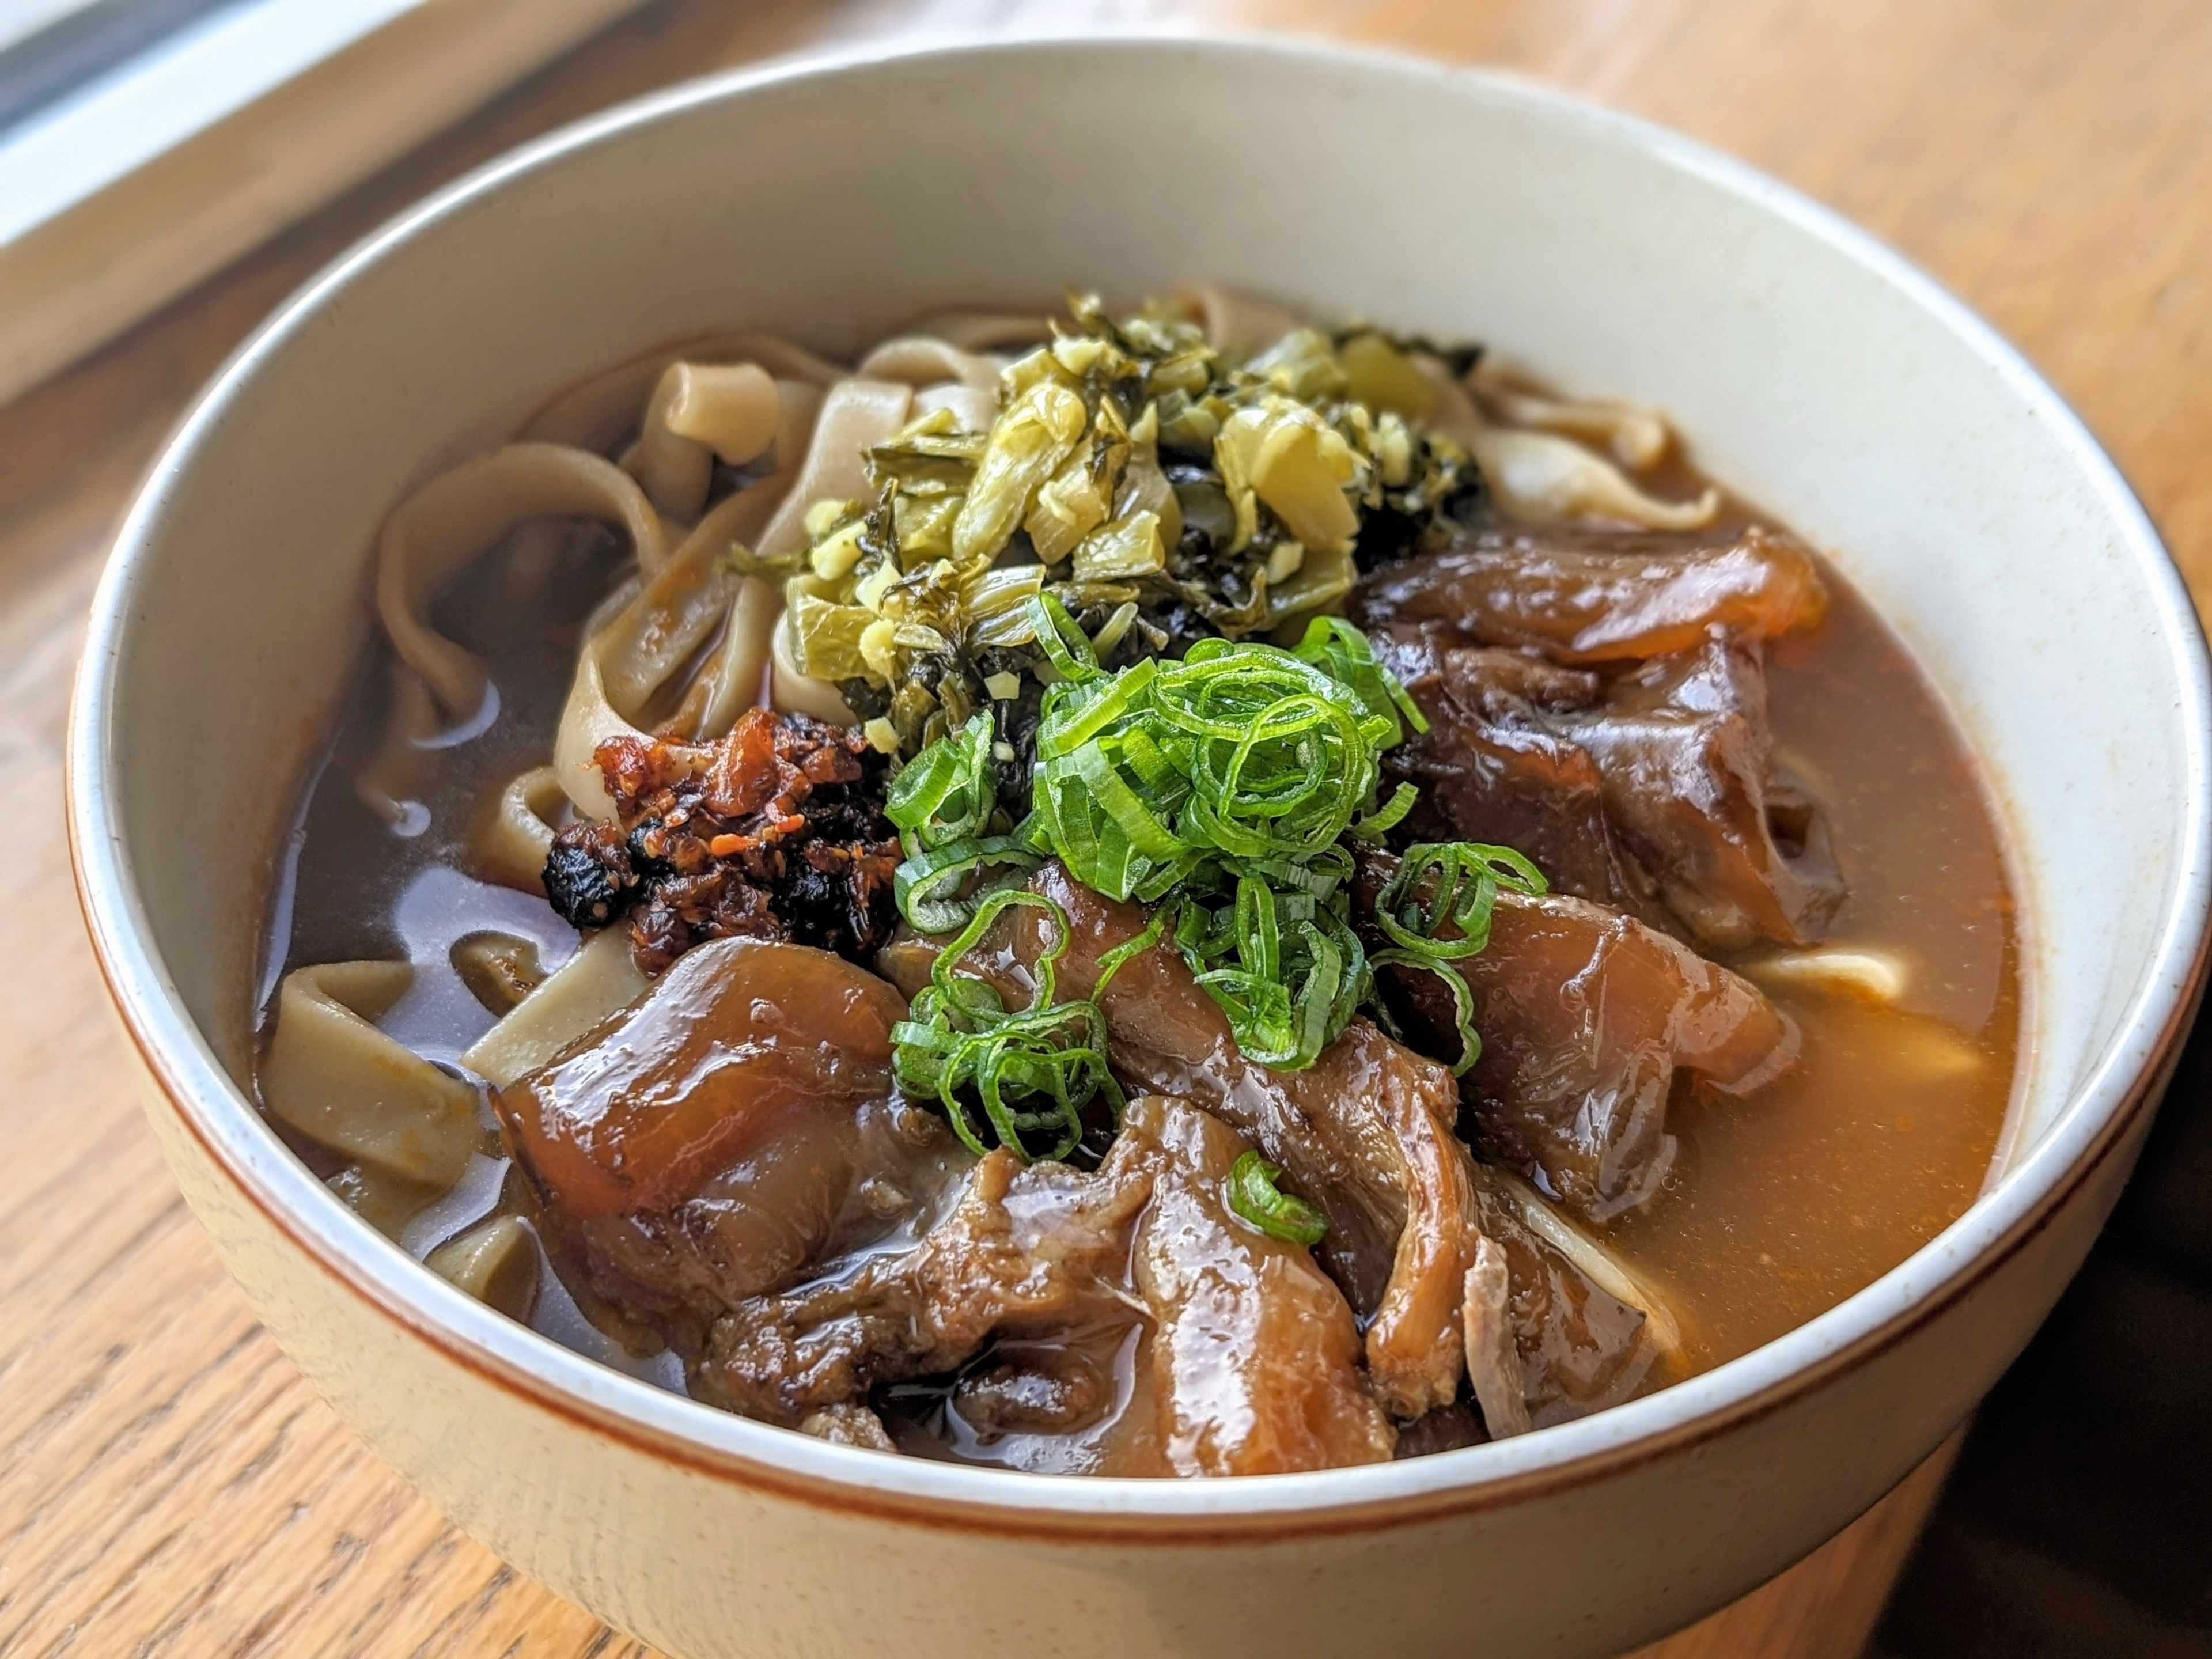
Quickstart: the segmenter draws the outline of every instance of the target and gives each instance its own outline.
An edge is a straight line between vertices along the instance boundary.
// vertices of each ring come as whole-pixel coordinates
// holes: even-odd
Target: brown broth
[[[1911,978],[1901,1009],[1881,1009],[1840,994],[1760,981],[1803,1028],[1803,1062],[1749,1101],[1680,1096],[1670,1115],[1683,1151],[1661,1194],[1605,1233],[1632,1265],[1674,1292],[1696,1368],[1732,1358],[1822,1312],[1900,1261],[1964,1210],[1988,1176],[2012,1091],[2021,1006],[2016,928],[1995,819],[1975,764],[1925,679],[1870,608],[1831,569],[1832,606],[1820,629],[1770,649],[1770,690],[1778,749],[1824,805],[1850,892],[1830,944],[1878,947],[1904,960]],[[488,560],[438,607],[440,625],[488,659],[498,705],[482,729],[435,754],[422,777],[421,822],[401,836],[355,798],[351,779],[376,742],[384,718],[382,660],[362,679],[284,850],[265,949],[264,1024],[283,971],[331,959],[404,957],[417,964],[416,983],[382,1024],[431,1060],[449,1063],[495,1022],[462,984],[447,956],[457,939],[488,928],[533,939],[549,970],[574,949],[574,937],[540,900],[469,875],[470,825],[508,779],[548,755],[585,617],[614,578],[611,541],[584,539],[534,580],[501,556]],[[638,1334],[602,1314],[596,1327],[549,1272],[532,1323],[548,1335],[673,1389],[684,1384],[674,1355],[637,1355]],[[937,1455],[1045,1468],[1087,1466],[1084,1447],[980,1446],[945,1421],[934,1390],[921,1386],[890,1414],[902,1446]],[[482,1215],[501,1193],[504,1166],[486,1158],[453,1195],[379,1221],[417,1256]],[[286,1134],[320,1174],[335,1173],[333,1158]],[[1722,957],[1757,977],[1764,951]]]
[[[1747,1101],[1686,1093],[1669,1113],[1683,1151],[1661,1194],[1607,1230],[1610,1241],[1638,1266],[1674,1287],[1690,1312],[1685,1333],[1701,1366],[1735,1358],[1824,1311],[1902,1261],[1966,1209],[1988,1176],[2011,1097],[2020,1018],[2016,924],[1994,817],[1976,766],[1926,681],[1873,611],[1830,568],[1831,608],[1820,629],[1769,647],[1769,685],[1778,748],[1820,799],[1850,892],[1826,942],[1831,948],[1879,947],[1905,962],[1908,988],[1899,1009],[1880,1009],[1850,995],[1759,981],[1802,1026],[1806,1048],[1800,1065]],[[1718,956],[1756,978],[1763,951]]]

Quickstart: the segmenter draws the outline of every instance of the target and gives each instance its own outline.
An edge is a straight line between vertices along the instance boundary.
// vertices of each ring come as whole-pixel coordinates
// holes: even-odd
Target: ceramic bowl
[[[999,1655],[1601,1653],[1687,1622],[1792,1561],[1864,1510],[1959,1423],[2039,1323],[2081,1260],[2130,1167],[2197,994],[2207,910],[2207,670],[2191,601],[2140,507],[2081,424],[2011,348],[1896,254],[1771,179],[1662,131],[1499,77],[1303,45],[1127,40],[986,46],[740,73],[680,88],[581,124],[480,171],[385,228],[314,280],[238,353],[183,422],[129,513],[98,597],[73,717],[70,822],[86,915],[179,1182],[269,1327],[326,1397],[410,1480],[512,1563],[672,1655]],[[368,559],[379,518],[414,483],[570,379],[663,338],[731,324],[770,328],[840,350],[929,307],[1091,285],[1127,295],[1211,278],[1439,334],[1500,341],[1559,384],[1664,405],[1707,468],[1817,540],[1905,636],[1983,757],[2008,823],[2026,931],[2029,1042],[2003,1167],[1972,1210],[1904,1265],[1795,1334],[1682,1385],[1566,1427],[1400,1465],[1206,1484],[1049,1479],[883,1457],[726,1416],[598,1367],[466,1299],[373,1234],[264,1128],[244,1086],[271,861],[341,684],[368,642]]]

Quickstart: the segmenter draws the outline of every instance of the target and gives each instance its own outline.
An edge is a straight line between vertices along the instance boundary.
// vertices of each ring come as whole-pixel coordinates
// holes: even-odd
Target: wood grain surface
[[[1224,0],[1186,6],[971,1],[909,7],[661,0],[180,300],[67,374],[0,409],[0,796],[11,831],[0,896],[0,1048],[11,1062],[0,1109],[0,1655],[483,1656],[614,1658],[645,1650],[507,1571],[418,1499],[313,1396],[251,1316],[179,1200],[140,1115],[77,921],[61,836],[60,757],[65,700],[94,580],[132,483],[198,385],[277,300],[347,243],[426,191],[513,143],[619,98],[719,66],[855,34],[921,27],[1055,28],[1081,23],[1297,28],[1509,66],[1688,131],[1802,185],[1901,246],[1994,319],[2047,371],[2119,458],[2202,596],[2212,560],[2212,6],[2201,0]],[[1731,1611],[1663,1646],[1666,1655],[1843,1656],[1858,1650],[1942,1474],[1931,1467],[1838,1542]]]

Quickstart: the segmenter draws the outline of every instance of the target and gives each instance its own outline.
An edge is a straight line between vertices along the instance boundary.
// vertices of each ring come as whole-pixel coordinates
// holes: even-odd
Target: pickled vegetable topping
[[[814,503],[803,565],[787,583],[792,655],[802,673],[836,684],[881,749],[909,756],[988,712],[1001,756],[1001,793],[1017,796],[1039,695],[1055,678],[1051,641],[1039,631],[1032,599],[1050,596],[1109,668],[1183,652],[1201,638],[1244,639],[1295,627],[1350,591],[1363,536],[1401,550],[1448,514],[1480,501],[1481,480],[1462,446],[1422,425],[1435,386],[1411,354],[1377,332],[1297,330],[1249,359],[1217,350],[1194,322],[1159,306],[1115,322],[1095,296],[1079,296],[1052,340],[1005,368],[997,416],[987,432],[961,431],[950,408],[932,409],[868,454],[871,499]]]

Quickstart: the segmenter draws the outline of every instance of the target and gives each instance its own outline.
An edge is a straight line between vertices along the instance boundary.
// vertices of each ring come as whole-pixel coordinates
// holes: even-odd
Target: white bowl
[[[2077,419],[2003,341],[1899,258],[1789,190],[1676,137],[1516,82],[1304,45],[1119,40],[971,47],[720,76],[597,117],[482,170],[380,232],[305,288],[223,369],[149,473],[100,586],[73,716],[70,823],[85,912],[112,991],[149,1074],[149,1109],[186,1194],[273,1332],[325,1395],[407,1476],[512,1562],[671,1654],[1054,1655],[1604,1652],[1680,1625],[1778,1571],[1866,1508],[1961,1419],[2051,1306],[2128,1172],[2199,989],[2206,933],[2208,678],[2194,611],[2142,510]],[[1562,384],[1665,405],[1711,471],[1814,538],[1903,634],[1980,750],[2006,811],[2026,927],[2031,1038],[2002,1175],[1965,1216],[1900,1267],[1790,1336],[1659,1395],[1523,1438],[1391,1466],[1206,1484],[1028,1477],[853,1451],[719,1413],[596,1366],[470,1301],[404,1257],[346,1210],[264,1128],[242,1087],[271,855],[343,680],[368,641],[366,567],[377,521],[408,486],[564,381],[659,339],[718,325],[768,326],[840,349],[931,306],[1094,285],[1126,295],[1206,277],[1504,346]]]

